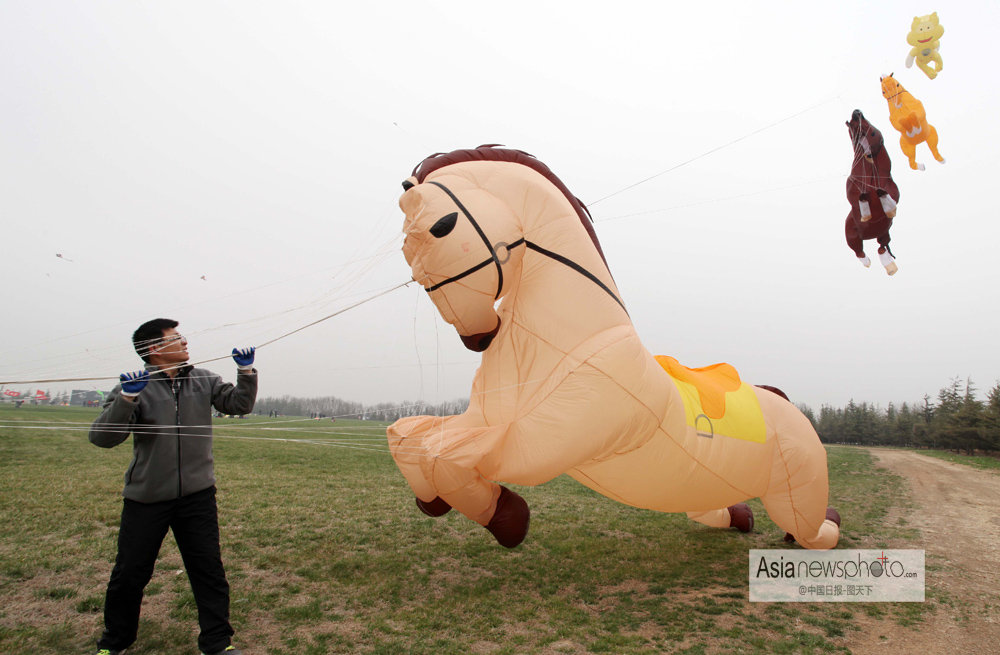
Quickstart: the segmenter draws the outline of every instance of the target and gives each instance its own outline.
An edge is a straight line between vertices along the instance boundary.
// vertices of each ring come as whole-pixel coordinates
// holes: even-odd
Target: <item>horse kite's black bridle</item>
[[[510,256],[509,251],[514,248],[523,245],[527,248],[563,264],[584,276],[596,284],[613,298],[620,307],[628,314],[621,300],[613,293],[611,289],[593,274],[582,266],[575,262],[523,238],[511,243],[499,242],[492,244],[473,216],[451,190],[441,183],[434,181],[428,182],[438,187],[446,193],[471,223],[490,252],[489,258],[452,277],[430,287],[425,287],[426,292],[430,293],[446,285],[459,280],[487,266],[492,262],[497,267],[498,279],[495,300],[499,298],[503,285],[502,265],[508,261]],[[505,255],[502,260],[497,252],[502,249]],[[412,183],[404,183],[404,188],[408,189]]]

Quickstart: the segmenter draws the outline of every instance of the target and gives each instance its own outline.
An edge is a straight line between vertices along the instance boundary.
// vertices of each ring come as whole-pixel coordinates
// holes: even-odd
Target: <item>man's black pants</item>
[[[116,561],[107,589],[104,612],[105,630],[98,644],[98,649],[125,650],[136,640],[143,590],[151,579],[156,559],[168,528],[173,531],[191,584],[198,610],[200,633],[197,644],[203,653],[215,653],[227,647],[234,632],[229,622],[229,587],[222,564],[215,487],[173,500],[146,504],[124,498]]]

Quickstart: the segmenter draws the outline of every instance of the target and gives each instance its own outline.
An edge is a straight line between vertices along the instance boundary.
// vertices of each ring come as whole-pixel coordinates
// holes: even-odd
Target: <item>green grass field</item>
[[[976,455],[972,456],[956,453],[953,451],[929,450],[920,450],[918,452],[951,462],[965,465],[984,470],[1000,473],[1000,458],[981,455]]]
[[[256,418],[252,420],[216,419],[215,447],[223,554],[232,589],[232,616],[237,643],[249,654],[402,653],[442,655],[560,653],[850,653],[845,644],[859,613],[875,620],[914,624],[939,605],[931,588],[925,604],[749,604],[746,559],[750,548],[790,548],[757,501],[750,501],[757,518],[755,534],[710,529],[679,515],[661,514],[620,505],[562,477],[537,488],[516,487],[532,507],[531,530],[524,544],[511,552],[499,546],[485,530],[454,512],[435,520],[424,516],[384,447],[384,432],[372,428],[372,440],[351,448],[276,440],[284,437],[331,439],[331,435],[280,432],[263,427],[356,431],[360,421],[279,423],[288,419]],[[115,553],[123,474],[131,457],[131,440],[110,451],[91,446],[85,432],[97,409],[0,406],[0,591],[0,653],[89,653],[101,631],[103,594]],[[888,519],[908,502],[901,479],[876,468],[864,449],[830,448],[831,502],[843,515],[841,548],[906,548],[917,534],[900,519]],[[128,654],[196,655],[196,610],[176,546],[168,535],[147,594],[138,641]]]

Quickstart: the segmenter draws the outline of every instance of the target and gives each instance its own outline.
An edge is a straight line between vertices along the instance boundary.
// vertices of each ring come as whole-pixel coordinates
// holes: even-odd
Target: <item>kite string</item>
[[[287,337],[339,315],[414,282],[411,279],[330,314],[308,324],[260,344],[257,348],[263,348]],[[117,380],[118,376],[105,376],[101,377],[90,377],[32,380],[0,381],[2,385],[25,384],[32,384],[102,380]],[[186,363],[160,369],[160,371],[175,370],[188,365],[194,366],[221,360],[227,359],[232,355],[225,355],[199,361],[192,364]]]
[[[273,333],[274,328],[284,329],[291,321],[281,318],[299,310],[314,311],[325,308],[339,299],[349,298],[351,294],[345,293],[373,268],[384,262],[391,253],[385,249],[399,239],[394,239],[382,245],[378,254],[368,258],[369,263],[346,283],[341,285],[336,297],[329,299],[330,291],[326,292],[324,296],[305,304],[278,312],[252,318],[245,321],[218,326],[197,331],[193,334],[208,333],[242,323],[259,323],[262,329],[258,334],[263,335],[269,332]],[[113,360],[96,353],[108,353],[121,359],[132,352],[132,348],[121,345],[102,348],[85,349],[85,353],[73,358],[68,362],[66,356],[53,357],[30,361],[23,361],[1,366],[7,369],[27,364],[53,362],[43,365],[30,374],[9,373],[10,377],[23,375],[35,379],[57,378],[74,382],[78,379],[73,373],[91,368],[95,360],[108,362]],[[158,341],[160,337],[133,344],[137,349]],[[82,379],[114,379],[112,378],[78,378]]]
[[[211,438],[216,439],[226,439],[249,440],[309,444],[364,450],[389,454],[388,445],[381,447],[371,444],[324,439],[314,439],[271,437],[263,437],[228,435],[204,435],[180,434],[179,436]],[[62,431],[80,431],[87,430],[87,428],[79,428],[40,427],[32,429]],[[397,448],[398,451],[414,454],[420,454],[424,450],[417,448]],[[0,425],[0,428],[8,428],[17,426]]]
[[[837,97],[833,97],[823,101],[742,136],[727,143],[723,144],[667,169],[625,187],[589,203],[588,207],[592,207],[601,202],[652,180],[689,164],[769,129],[830,102]]]
[[[293,430],[297,428],[275,428],[269,427],[278,424],[297,423],[320,420],[315,418],[303,418],[280,421],[254,421],[239,425],[214,426],[210,424],[206,425],[188,425],[183,427],[194,429],[218,428],[240,430],[250,429],[279,430]],[[34,421],[16,420],[17,425],[0,425],[4,428],[39,429],[68,429],[89,430],[91,423],[60,421]],[[484,391],[472,392],[471,397],[479,396],[547,381],[557,375],[555,371],[544,377]],[[330,429],[338,433],[367,430],[382,430],[386,426],[344,426]],[[393,412],[427,406],[425,401],[411,404],[381,409],[376,411]],[[106,423],[101,425],[105,429],[119,429],[130,430],[137,426],[129,423]],[[357,415],[353,413],[332,416],[329,418],[346,418]],[[208,436],[199,434],[181,436]]]
[[[785,190],[818,183],[840,178],[849,177],[845,173],[831,176],[790,185],[757,191],[721,198],[717,198],[691,203],[664,208],[614,216],[595,220],[595,222],[602,222],[663,212],[737,199],[778,191]]]
[[[749,133],[725,144],[719,146],[688,160],[659,173],[646,178],[606,196],[590,203],[594,205],[602,201],[663,175],[727,147],[771,128],[825,104],[835,99],[839,100],[843,104],[843,100],[842,95],[852,88],[859,82],[861,77],[842,92],[831,98],[795,113],[771,124]],[[69,382],[93,380],[117,379],[113,377],[94,377],[90,378],[70,378],[30,381],[8,382],[0,382],[0,384],[24,384],[60,382]],[[336,315],[342,312],[337,312],[286,334],[271,340],[257,347],[262,347],[290,335],[323,321]],[[215,358],[206,360],[198,363],[206,363],[226,359],[227,355]],[[619,216],[601,220],[611,220],[617,218],[622,218],[626,216]],[[374,259],[380,255],[377,254],[365,259]],[[373,240],[378,238],[378,234],[376,233]],[[279,283],[275,283],[265,286],[271,286]],[[341,268],[347,267],[345,263]],[[664,210],[652,210],[655,211],[666,211]],[[782,187],[786,189],[792,187]],[[739,198],[745,196],[735,196]],[[645,213],[654,213],[652,212],[642,212]],[[754,195],[752,194],[743,194],[746,195]],[[380,225],[379,231],[382,229]],[[406,286],[404,284],[398,286]],[[629,216],[638,214],[626,215]]]
[[[171,313],[210,303],[214,303],[219,301],[254,292],[274,286],[294,281],[299,279],[333,270],[345,268],[352,264],[373,259],[381,255],[376,254],[370,256],[357,259],[316,271],[305,273],[271,283],[219,297],[175,308],[169,311]],[[35,346],[43,345],[88,334],[112,327],[116,327],[133,323],[135,321],[125,321],[114,325],[104,326],[30,345]],[[30,346],[26,345],[11,349],[0,351],[0,355]]]
[[[587,206],[591,207],[601,202],[652,180],[737,143],[817,108],[836,100],[844,103],[842,96],[855,86],[869,74],[865,73],[859,77],[841,92],[820,102],[781,119],[777,121],[703,153],[663,171],[657,173],[589,203]],[[883,67],[888,60],[883,61]]]
[[[297,333],[307,328],[318,324],[345,312],[360,306],[370,301],[413,283],[412,279],[406,281],[349,306],[319,319],[313,322],[261,344],[258,348],[267,346],[287,337]],[[227,357],[219,357],[218,359],[224,359]],[[216,360],[207,360],[211,362]]]

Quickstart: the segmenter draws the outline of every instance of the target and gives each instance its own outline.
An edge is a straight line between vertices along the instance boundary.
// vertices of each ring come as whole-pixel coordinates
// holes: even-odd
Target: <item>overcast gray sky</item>
[[[904,2],[772,3],[386,2],[0,2],[0,242],[0,380],[109,376],[141,366],[128,341],[138,323],[160,315],[178,319],[195,361],[226,355],[234,346],[259,345],[409,279],[401,252],[400,183],[423,156],[493,142],[528,151],[547,164],[593,210],[598,236],[640,336],[653,354],[668,354],[693,367],[727,360],[748,382],[774,384],[808,405],[916,401],[962,376],[985,391],[1000,378],[997,178],[1000,104],[995,43],[1000,7],[996,2],[955,2],[939,7]],[[479,360],[439,318],[421,288],[411,284],[260,350],[261,395],[333,395],[356,401],[446,400],[467,395]],[[845,182],[853,154],[844,123],[857,107],[885,134],[901,199],[891,237],[900,272],[887,277],[868,242],[873,267],[864,270],[844,242]],[[923,103],[948,164],[940,165],[920,146],[924,173],[909,170],[879,90],[879,74],[890,72]],[[936,10],[942,19],[944,71],[933,81],[904,64],[911,19]],[[71,384],[23,384],[14,389],[112,388],[109,380]],[[205,366],[232,379],[236,366],[228,359]],[[706,155],[626,191],[631,184]]]

